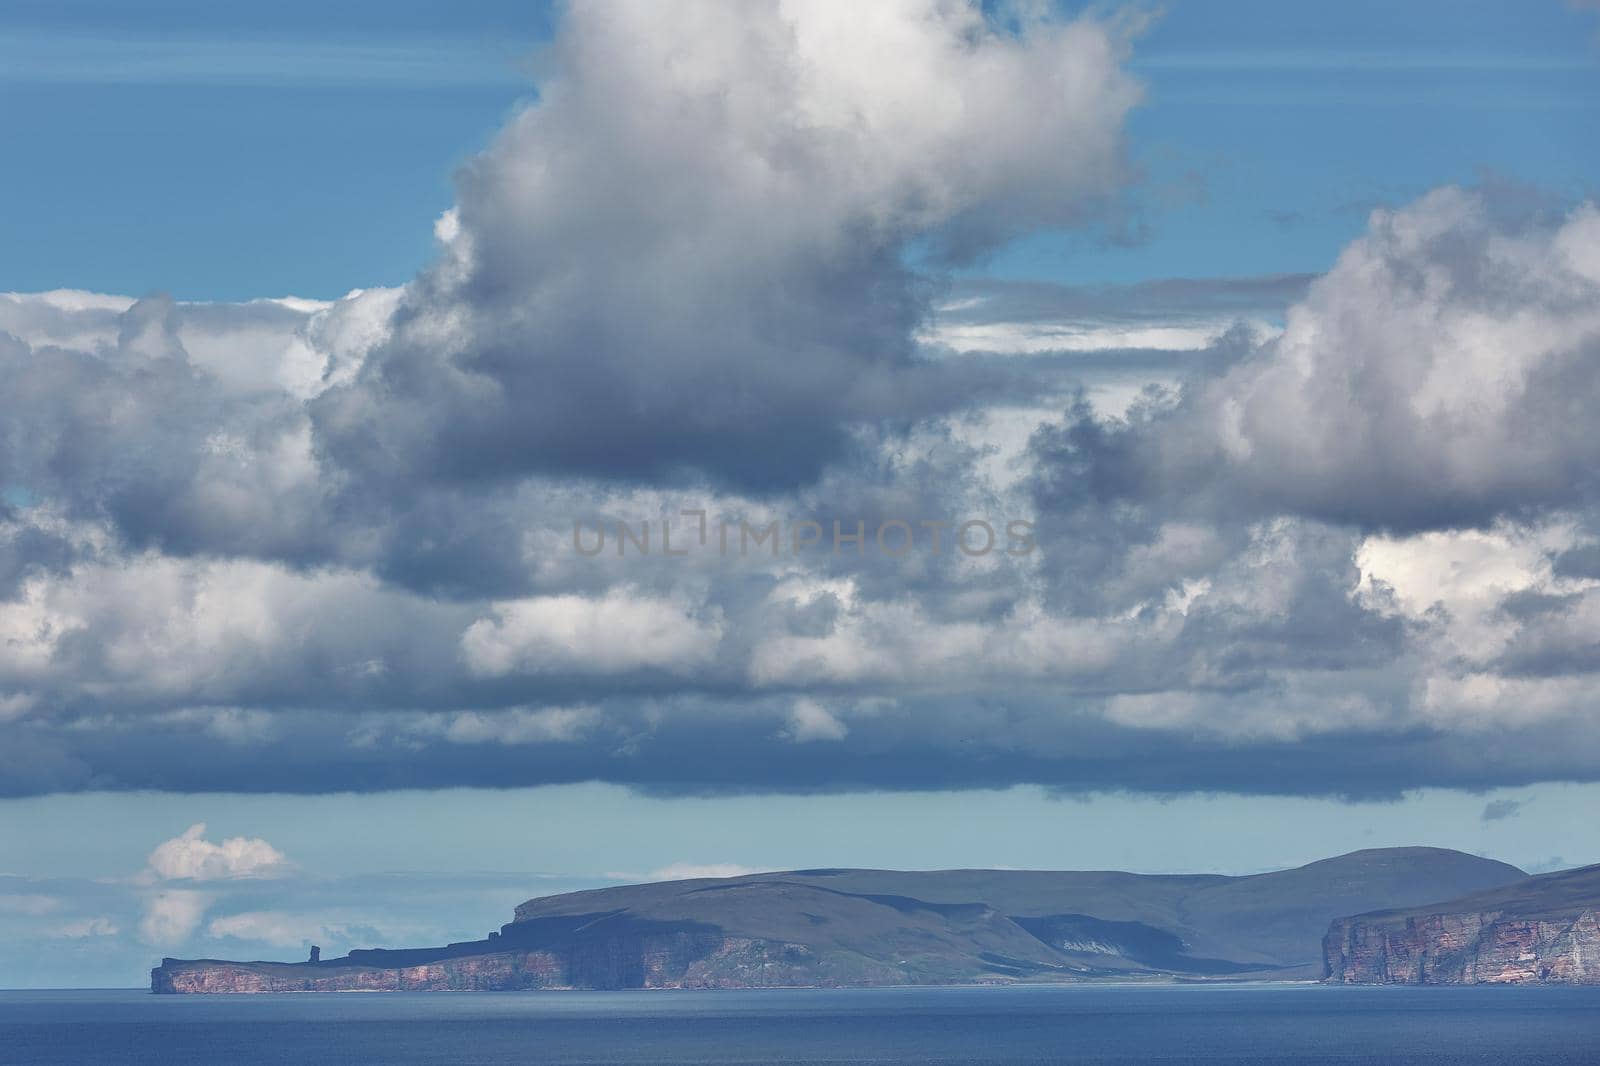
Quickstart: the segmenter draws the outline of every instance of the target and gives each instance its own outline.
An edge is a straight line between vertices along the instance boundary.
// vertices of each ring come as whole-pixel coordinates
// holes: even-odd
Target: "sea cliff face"
[[[1600,984],[1600,920],[1593,911],[1586,911],[1571,920],[1525,920],[1494,913],[1439,914],[1404,920],[1400,925],[1358,917],[1336,920],[1325,940],[1326,975],[1329,982],[1353,984],[1504,984],[1537,983]]]
[[[1432,907],[1360,915],[1334,921],[1324,940],[1324,971],[1327,982],[1354,984],[1600,984],[1600,866],[1531,878],[1515,885]]]
[[[264,993],[268,992],[502,990],[569,987],[562,965],[546,952],[509,952],[404,967],[382,968],[165,959],[152,973],[152,991],[159,993]]]

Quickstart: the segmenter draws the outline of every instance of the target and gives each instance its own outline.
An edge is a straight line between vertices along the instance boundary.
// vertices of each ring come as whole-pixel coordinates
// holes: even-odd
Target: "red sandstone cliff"
[[[1325,981],[1350,984],[1508,984],[1519,983],[1600,984],[1600,865],[1531,878],[1512,886],[1426,907],[1361,915],[1335,920],[1324,940]]]

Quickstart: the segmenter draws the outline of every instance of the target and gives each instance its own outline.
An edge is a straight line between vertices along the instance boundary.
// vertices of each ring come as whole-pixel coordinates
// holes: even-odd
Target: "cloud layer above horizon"
[[[1122,68],[1138,28],[1132,21],[1052,21],[1023,6],[996,16],[947,0],[901,0],[870,11],[820,3],[753,4],[734,22],[716,5],[578,5],[544,59],[539,94],[461,174],[435,265],[404,288],[358,291],[340,300],[194,304],[69,292],[0,296],[0,369],[10,387],[0,434],[0,796],[87,789],[323,791],[606,780],[660,792],[992,787],[1388,795],[1419,785],[1475,787],[1600,777],[1600,728],[1591,709],[1600,663],[1600,446],[1588,425],[1600,396],[1600,210],[1497,187],[1444,189],[1377,213],[1324,276],[1179,281],[1099,290],[953,278],[949,271],[1016,237],[1065,227],[1116,233],[1134,212],[1124,124],[1141,91]],[[652,551],[618,550],[617,523],[652,526]],[[966,520],[990,523],[994,550],[961,551]],[[833,522],[867,539],[832,551]],[[573,529],[612,531],[597,555]],[[735,522],[730,549],[718,549],[717,521]],[[779,536],[751,546],[736,523]],[[662,552],[664,520],[684,556]]]

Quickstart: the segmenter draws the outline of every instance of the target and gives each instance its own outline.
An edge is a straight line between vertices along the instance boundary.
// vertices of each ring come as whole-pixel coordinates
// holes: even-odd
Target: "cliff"
[[[830,974],[805,947],[689,931],[593,939],[589,944],[509,949],[498,938],[435,949],[353,952],[349,957],[311,963],[240,962],[166,959],[152,973],[152,991],[159,993],[235,993],[349,991],[492,991],[558,989],[699,988],[849,983],[843,974]],[[894,983],[894,974],[885,971],[873,983]]]
[[[165,993],[363,990],[589,989],[868,985],[1124,979],[1316,978],[1322,933],[1336,916],[1380,906],[1408,906],[1431,898],[1442,884],[1464,893],[1522,880],[1522,872],[1504,864],[1440,849],[1410,848],[1360,852],[1290,870],[1245,877],[1131,874],[1118,872],[813,870],[626,886],[533,899],[517,907],[515,920],[487,938],[435,948],[353,951],[347,957],[295,963],[165,959],[152,973],[152,990]]]
[[[1600,865],[1529,878],[1513,885],[1438,904],[1359,915],[1334,921],[1324,940],[1324,980],[1349,984],[1600,984]]]

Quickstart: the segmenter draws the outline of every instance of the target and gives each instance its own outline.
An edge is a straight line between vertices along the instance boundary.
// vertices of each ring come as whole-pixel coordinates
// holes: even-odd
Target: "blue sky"
[[[0,294],[77,289],[102,297],[0,297],[0,351],[12,389],[0,454],[0,958],[0,984],[135,984],[160,953],[298,954],[309,936],[338,948],[481,935],[527,896],[698,867],[971,866],[1256,872],[1372,845],[1440,844],[1543,870],[1600,859],[1600,743],[1592,726],[1600,523],[1585,433],[1539,435],[1590,379],[1484,324],[1507,306],[1589,353],[1593,326],[1553,292],[1593,242],[1581,210],[1600,168],[1600,12],[1566,3],[1167,3],[1083,102],[1083,128],[1125,136],[1132,175],[1068,139],[1041,160],[994,130],[1042,111],[1030,80],[921,166],[871,154],[818,163],[808,190],[767,189],[721,213],[703,186],[746,176],[713,150],[759,142],[768,120],[708,133],[687,121],[658,142],[609,108],[610,70],[564,38],[561,12],[528,3],[11,2],[0,15]],[[697,503],[735,514],[1028,514],[1040,523],[1043,558],[983,571],[931,563],[573,563],[562,539],[574,516],[651,520]],[[233,878],[158,877],[150,854],[200,822],[204,841],[263,840],[286,862]],[[1311,326],[1298,335],[1350,390],[1281,391],[1279,330],[1294,306]],[[975,233],[986,254],[946,276],[913,278],[914,250]],[[1412,388],[1478,419],[1412,422],[1360,388]],[[967,141],[1009,159],[1024,180],[958,179]],[[165,941],[140,926],[173,893],[206,909]],[[856,234],[859,214],[903,235],[844,253],[809,234]],[[557,72],[575,89],[544,126],[523,120]],[[1405,279],[1443,274],[1465,295],[1428,305]],[[1530,381],[1525,406],[1470,407],[1506,391],[1505,366]],[[716,35],[656,24],[618,50]],[[1460,343],[1408,377],[1423,332]],[[238,914],[272,917],[255,940],[211,931]],[[948,196],[960,206],[930,221],[904,205]],[[496,389],[453,392],[463,361]],[[1482,334],[1494,358],[1450,363]],[[1126,114],[1124,71],[1145,94]],[[1261,424],[1228,422],[1230,397]],[[1306,296],[1344,251],[1350,265]],[[1277,436],[1274,407],[1304,435]],[[50,949],[53,970],[16,963]]]
[[[19,948],[0,964],[0,987],[138,985],[154,949],[133,935],[145,886],[134,884],[154,848],[204,817],[209,840],[267,839],[295,866],[283,880],[242,879],[220,885],[242,913],[285,910],[306,934],[338,949],[391,940],[437,943],[476,938],[506,922],[514,906],[530,897],[664,876],[710,875],[760,869],[847,866],[905,869],[968,867],[1247,873],[1282,868],[1362,848],[1427,844],[1494,856],[1534,872],[1565,868],[1600,853],[1600,832],[1589,813],[1600,800],[1596,786],[1547,785],[1477,794],[1426,789],[1395,802],[1341,804],[1319,799],[1198,796],[1166,800],[1130,795],[1062,799],[1029,787],[1001,791],[881,793],[851,795],[650,799],[608,785],[497,791],[461,790],[308,797],[227,795],[99,794],[7,801],[0,824],[0,850],[10,871],[31,876],[11,882],[0,868],[0,893],[56,901],[49,911],[0,913],[0,936]],[[298,957],[299,941],[257,943],[227,938],[208,942],[216,953]],[[113,921],[121,935],[64,937],[51,934],[90,914]]]
[[[426,4],[199,4],[11,3],[0,27],[0,132],[15,157],[48,164],[5,168],[0,193],[14,208],[0,224],[0,243],[28,254],[9,256],[0,273],[0,291],[76,287],[138,295],[159,290],[183,299],[244,299],[270,294],[331,298],[358,287],[404,283],[432,255],[431,220],[452,203],[450,176],[534,90],[531,56],[549,36],[555,18],[546,5],[513,3]],[[1092,283],[1321,270],[1360,229],[1371,206],[1406,202],[1431,187],[1492,174],[1575,197],[1591,188],[1600,151],[1589,131],[1600,117],[1594,14],[1560,2],[1282,5],[1266,2],[1180,3],[1165,6],[1139,41],[1131,67],[1149,86],[1149,101],[1129,124],[1149,182],[1139,240],[1128,246],[1061,234],[1040,235],[996,255],[980,272]]]

